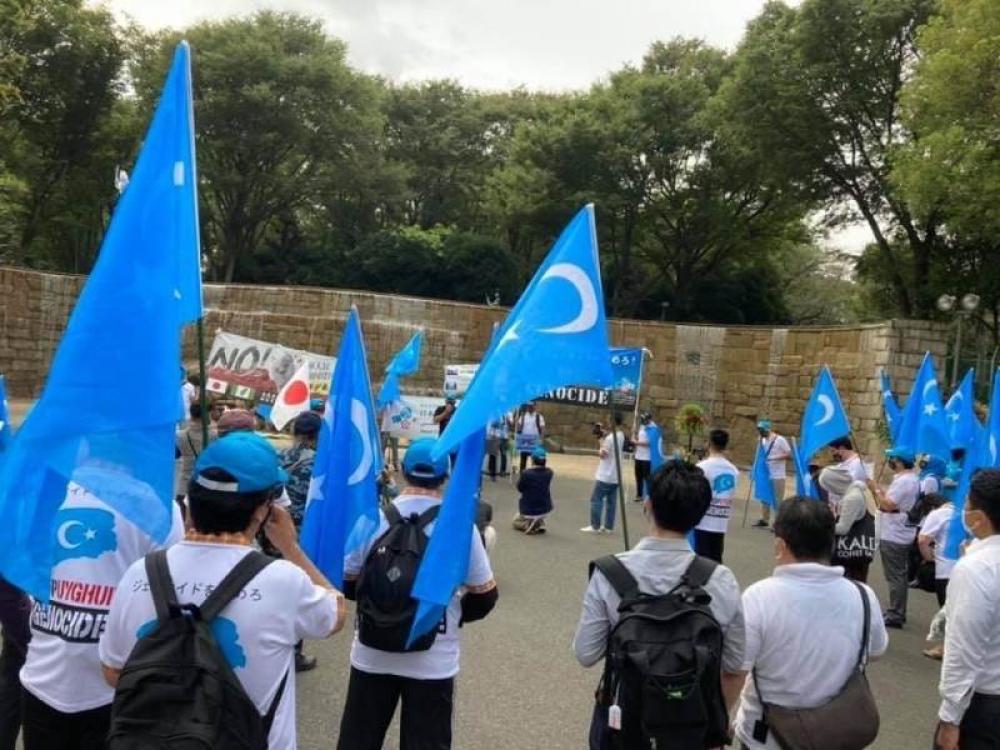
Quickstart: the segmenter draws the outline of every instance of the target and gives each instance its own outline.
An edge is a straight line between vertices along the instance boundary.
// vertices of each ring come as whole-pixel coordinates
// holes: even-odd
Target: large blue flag
[[[0,473],[0,571],[5,578],[40,599],[48,601],[50,572],[58,551],[53,521],[71,480],[98,497],[158,541],[166,540],[172,522],[175,429],[178,417],[181,326],[200,317],[202,308],[189,46],[182,42],[178,47],[129,184],[117,204],[98,257],[82,291],[55,354],[43,393],[11,443]]]
[[[807,464],[817,452],[838,438],[848,436],[852,431],[832,375],[825,365],[820,371],[802,418],[801,429],[801,460]]]
[[[978,421],[974,408],[974,370],[969,368],[958,387],[951,396],[945,406],[945,417],[947,421],[949,445],[952,449],[957,448],[968,448],[970,441],[974,439]]]
[[[455,591],[464,583],[468,571],[470,546],[475,528],[476,512],[480,492],[482,463],[485,451],[485,429],[472,434],[462,442],[451,478],[446,488],[439,514],[415,580],[411,596],[419,602],[409,639],[410,644],[439,623]]]
[[[419,369],[423,338],[424,334],[422,330],[416,333],[403,348],[399,350],[386,368],[384,381],[378,397],[378,407],[382,409],[399,400],[401,396],[399,385],[399,378],[416,373]]]
[[[12,437],[12,429],[10,424],[9,409],[4,376],[0,376],[0,452],[6,451],[10,444]]]
[[[754,489],[754,499],[774,509],[778,504],[778,500],[775,495],[774,488],[767,463],[767,456],[759,440],[751,472]]]
[[[890,434],[890,438],[894,443],[900,427],[901,413],[901,409],[892,390],[889,376],[886,369],[882,368],[880,375],[884,417]]]
[[[563,232],[501,327],[459,406],[435,448],[437,457],[451,450],[471,434],[514,407],[558,387],[573,384],[610,388],[614,380],[609,354],[609,343],[598,255],[593,205],[587,205],[575,217]]]
[[[950,458],[950,443],[948,435],[948,424],[946,420],[932,355],[926,354],[918,371],[904,410],[895,445],[899,447],[908,448],[916,454],[928,454],[946,461]]]
[[[357,310],[352,307],[346,323],[333,375],[318,443],[301,536],[302,548],[326,576],[339,588],[343,586],[343,569],[345,556],[362,545],[378,526],[378,498],[376,479],[382,468],[378,426],[374,409],[363,337]]]

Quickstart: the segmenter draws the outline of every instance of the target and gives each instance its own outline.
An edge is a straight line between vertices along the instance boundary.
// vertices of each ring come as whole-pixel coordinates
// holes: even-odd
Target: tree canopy
[[[204,266],[209,279],[253,283],[301,283],[510,304],[560,230],[583,202],[596,203],[607,307],[612,315],[726,323],[838,323],[885,315],[934,315],[934,300],[941,291],[979,291],[998,324],[1000,293],[996,268],[1000,183],[996,82],[1000,60],[1000,4],[989,0],[805,0],[796,7],[769,2],[731,53],[689,38],[658,41],[642,57],[581,92],[479,91],[445,80],[400,84],[351,68],[344,45],[307,16],[267,11],[164,33],[116,24],[107,11],[76,0],[0,0],[0,260],[39,268],[83,272],[90,268],[116,197],[115,168],[130,169],[177,40],[192,44]],[[872,242],[860,258],[843,257],[822,244],[822,233],[851,221],[865,222]]]

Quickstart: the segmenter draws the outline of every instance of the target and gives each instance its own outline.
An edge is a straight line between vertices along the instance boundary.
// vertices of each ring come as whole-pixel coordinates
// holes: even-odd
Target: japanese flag
[[[300,414],[308,410],[310,403],[309,370],[308,362],[303,362],[291,379],[286,383],[277,395],[270,415],[270,419],[277,429],[281,430],[292,420]]]

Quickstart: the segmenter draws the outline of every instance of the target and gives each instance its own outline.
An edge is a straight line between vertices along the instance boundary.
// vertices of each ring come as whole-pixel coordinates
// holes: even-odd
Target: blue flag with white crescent
[[[513,408],[558,387],[569,385],[586,385],[606,388],[612,386],[614,378],[609,353],[609,343],[598,255],[593,205],[586,205],[574,218],[562,233],[500,329],[453,417],[436,445],[435,455],[440,456],[452,450],[469,435]]]
[[[480,430],[467,437],[460,446],[452,475],[446,488],[439,513],[418,571],[411,596],[419,602],[408,643],[413,642],[439,624],[455,591],[465,582],[469,563],[469,552],[475,527],[476,513],[480,493],[482,464],[485,451],[485,430]]]
[[[851,428],[832,375],[828,368],[822,367],[802,417],[801,432],[801,460],[807,464],[817,452],[828,445],[832,441],[850,434]]]
[[[157,541],[165,541],[172,523],[175,427],[177,422],[182,326],[201,317],[202,306],[190,58],[188,46],[183,41],[178,47],[127,188],[118,200],[94,267],[86,281],[52,361],[45,389],[7,449],[0,477],[0,574],[42,601],[48,601],[50,573],[57,554],[55,518],[72,481],[99,498]]]
[[[774,488],[767,463],[767,456],[759,440],[752,470],[752,475],[754,498],[768,507],[775,508],[777,504]]]
[[[924,357],[915,377],[914,382],[900,416],[899,427],[892,446],[906,448],[915,452],[918,439],[920,419],[923,408],[923,393],[931,381],[937,382],[932,357],[928,351]]]
[[[367,541],[378,526],[378,497],[376,479],[382,469],[379,431],[374,409],[363,337],[357,310],[352,307],[345,326],[322,422],[301,535],[302,548],[328,579],[338,587],[343,587],[344,558]]]
[[[978,419],[975,414],[974,407],[974,370],[969,368],[957,389],[953,392],[945,406],[945,418],[947,422],[949,444],[950,448],[968,448],[969,443],[975,436]]]
[[[0,375],[0,452],[6,451],[10,443],[12,436],[12,429],[10,424],[9,407],[6,390],[5,378]]]
[[[917,454],[927,454],[947,461],[950,457],[950,443],[948,435],[948,428],[932,356],[928,352],[922,362],[904,410],[900,429],[896,441],[896,446],[908,448]]]
[[[885,368],[882,368],[880,375],[884,417],[889,431],[891,440],[895,441],[900,426],[901,410],[891,386],[889,375]]]
[[[386,407],[400,399],[401,395],[399,384],[399,378],[413,374],[419,370],[422,345],[424,333],[422,330],[416,333],[403,348],[399,350],[386,368],[384,381],[378,397],[377,405],[381,409]]]

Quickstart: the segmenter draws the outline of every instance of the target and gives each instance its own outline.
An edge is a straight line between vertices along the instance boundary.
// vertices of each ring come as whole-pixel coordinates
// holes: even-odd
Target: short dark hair
[[[969,508],[983,512],[989,519],[995,531],[1000,532],[1000,469],[984,469],[979,471],[973,476],[968,497]]]
[[[189,407],[189,415],[190,419],[195,420],[200,420],[202,417],[202,407],[200,401],[196,400],[191,403]]]
[[[728,431],[721,429],[712,429],[709,434],[709,439],[710,445],[718,450],[724,450],[727,448],[730,438]]]
[[[409,474],[404,471],[403,473],[406,483],[413,487],[422,489],[435,490],[439,489],[447,480],[447,476],[435,477],[419,477]]]
[[[783,501],[779,506],[774,524],[774,534],[784,541],[796,559],[811,561],[829,562],[832,556],[835,538],[835,519],[827,503],[803,496],[796,496]]]
[[[829,448],[840,449],[853,450],[853,444],[849,436],[844,436],[831,441],[828,445]]]
[[[678,460],[671,460],[663,464],[650,478],[650,505],[656,525],[663,529],[686,534],[699,523],[710,505],[712,497],[711,486],[701,469],[689,463]]]
[[[904,467],[903,468],[908,470],[914,468],[914,461],[905,459],[898,456],[894,456],[888,459],[888,464],[897,463]]]
[[[188,490],[188,506],[193,526],[197,531],[208,534],[237,533],[245,531],[249,525],[254,512],[262,505],[271,501],[275,497],[274,489],[248,493],[235,493],[209,489],[197,483],[197,477],[192,477]],[[212,467],[202,472],[200,476],[218,482],[236,482],[236,478],[224,470]]]

